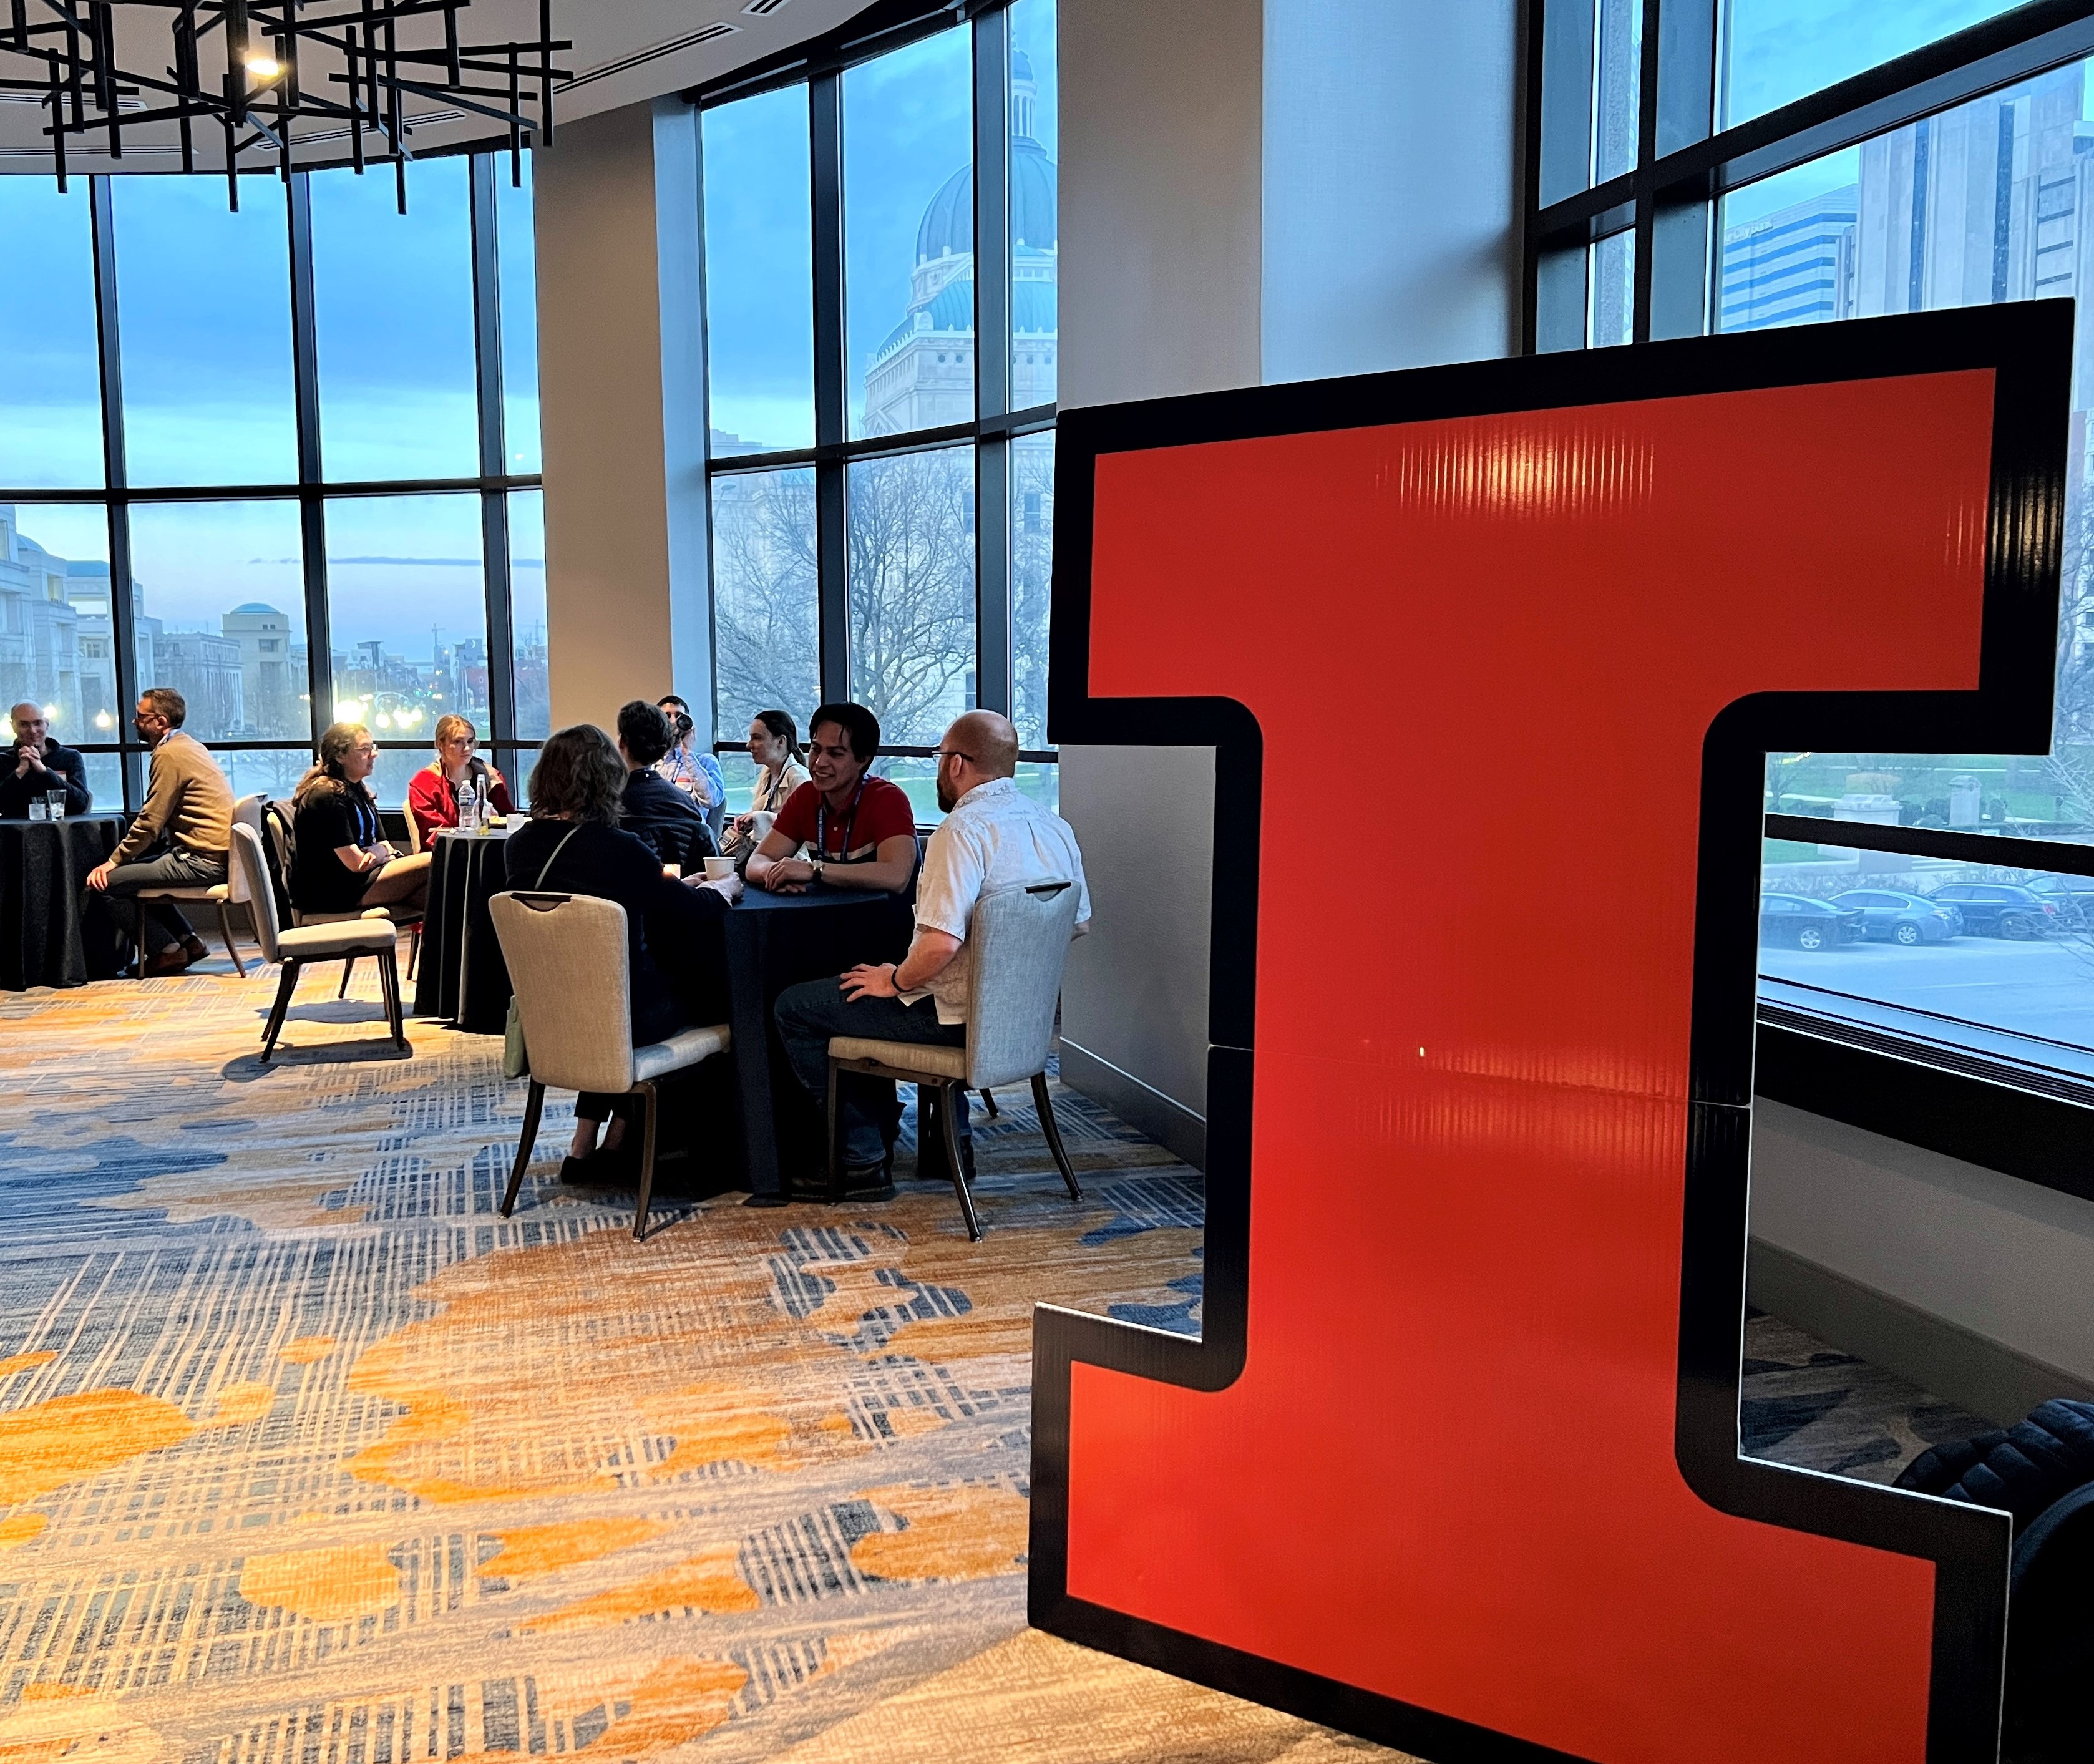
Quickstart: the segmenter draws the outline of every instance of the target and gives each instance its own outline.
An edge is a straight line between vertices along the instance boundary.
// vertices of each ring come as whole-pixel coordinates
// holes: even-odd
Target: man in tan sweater
[[[187,706],[180,693],[157,686],[142,693],[134,714],[134,728],[151,752],[147,801],[109,860],[89,872],[88,888],[114,896],[131,896],[147,889],[211,886],[228,881],[233,797],[230,786],[202,744],[182,732]],[[183,915],[172,904],[159,903],[140,910],[138,932],[142,975],[179,973],[207,952]]]

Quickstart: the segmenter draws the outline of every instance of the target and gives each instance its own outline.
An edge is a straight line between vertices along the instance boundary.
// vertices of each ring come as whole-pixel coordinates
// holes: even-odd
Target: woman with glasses
[[[425,894],[431,858],[428,852],[402,855],[384,839],[376,806],[366,781],[376,766],[379,749],[367,728],[361,724],[335,723],[324,732],[317,762],[302,779],[293,798],[293,858],[289,887],[293,906],[302,914],[350,913],[379,906],[419,906]]]
[[[406,806],[410,828],[418,849],[432,850],[437,833],[459,825],[458,792],[469,780],[482,803],[505,817],[514,811],[507,784],[497,770],[476,754],[476,731],[467,718],[449,712],[439,719],[434,729],[435,761],[410,780]]]

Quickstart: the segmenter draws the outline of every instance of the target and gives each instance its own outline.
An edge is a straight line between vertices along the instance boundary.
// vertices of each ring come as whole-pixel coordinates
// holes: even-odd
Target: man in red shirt
[[[746,867],[746,880],[774,893],[801,893],[817,881],[835,887],[906,893],[913,880],[917,855],[913,807],[903,790],[885,780],[867,776],[867,768],[880,750],[880,723],[871,710],[854,702],[819,706],[812,718],[808,756],[810,781],[793,791]],[[796,855],[803,845],[810,849],[807,858]]]

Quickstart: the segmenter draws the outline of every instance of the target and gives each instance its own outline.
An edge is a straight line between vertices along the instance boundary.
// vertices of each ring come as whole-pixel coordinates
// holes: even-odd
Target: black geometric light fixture
[[[554,138],[554,81],[570,77],[551,58],[572,44],[551,38],[551,0],[539,0],[538,36],[533,41],[463,43],[459,17],[472,0],[10,0],[0,23],[0,89],[41,95],[59,189],[67,186],[67,140],[106,132],[111,158],[122,157],[125,130],[177,124],[184,172],[195,170],[193,130],[199,126],[223,133],[231,207],[237,210],[240,160],[255,148],[273,152],[287,180],[297,147],[321,137],[348,141],[350,162],[361,174],[367,160],[394,163],[398,209],[406,213],[410,98],[432,101],[506,124],[515,180],[520,184],[523,147]],[[119,30],[128,45],[147,32],[157,69],[119,63]],[[41,64],[37,78],[6,77],[9,57]]]

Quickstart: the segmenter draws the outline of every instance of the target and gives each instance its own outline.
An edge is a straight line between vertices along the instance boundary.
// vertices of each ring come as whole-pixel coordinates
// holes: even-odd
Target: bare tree
[[[897,745],[928,745],[973,699],[966,678],[975,663],[974,487],[971,458],[963,450],[945,450],[862,463],[852,467],[849,480],[849,623],[853,683],[856,693],[880,719],[884,740]]]
[[[801,470],[723,476],[716,481],[715,523],[718,697],[723,728],[733,735],[739,720],[761,709],[781,708],[802,723],[819,699],[816,524],[814,473]]]
[[[1052,437],[1020,438],[1010,449],[1013,489],[1011,639],[1013,658],[1013,718],[1025,746],[1043,745],[1046,737],[1047,697],[1054,511],[1054,456]]]

